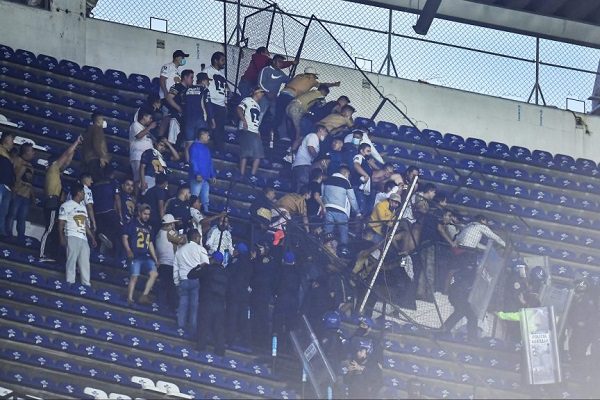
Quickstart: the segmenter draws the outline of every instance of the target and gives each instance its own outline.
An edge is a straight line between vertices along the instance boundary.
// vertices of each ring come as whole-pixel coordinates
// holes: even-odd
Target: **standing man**
[[[210,139],[210,135],[208,129],[204,128],[199,130],[196,140],[189,148],[189,161],[190,165],[189,174],[189,181],[191,194],[200,198],[204,214],[208,213],[210,200],[209,196],[210,192],[210,183],[214,184],[216,179],[211,152],[208,146]]]
[[[72,160],[77,147],[82,143],[82,138],[78,137],[57,160],[49,159],[45,177],[44,192],[45,197],[44,204],[44,216],[46,223],[46,228],[41,238],[40,253],[40,261],[54,262],[58,255],[58,233],[56,227],[59,207],[63,200],[61,173],[68,167]],[[48,255],[52,255],[54,259],[48,257]],[[48,253],[45,252],[48,248]]]
[[[155,186],[156,175],[167,175],[167,165],[163,157],[163,156],[168,150],[172,161],[179,161],[179,155],[169,141],[165,137],[161,137],[154,145],[154,147],[143,152],[140,161],[139,169],[140,183],[140,189],[142,194],[145,194],[147,190]]]
[[[189,200],[191,196],[189,184],[181,184],[178,188],[176,197],[169,199],[166,204],[166,213],[173,215],[178,222],[177,225],[178,229],[182,229],[187,230],[191,225],[191,216]]]
[[[354,210],[358,218],[362,217],[360,211],[353,188],[349,180],[350,174],[350,170],[347,166],[342,166],[337,173],[334,174],[325,181],[323,187],[323,201],[325,205],[325,218],[326,222],[324,230],[326,234],[332,233],[337,225],[340,236],[340,242],[339,251],[342,256],[347,256],[349,253],[348,246],[348,223],[351,211]]]
[[[213,132],[213,139],[216,150],[224,150],[225,138],[225,125],[227,121],[227,110],[226,106],[228,93],[230,89],[223,71],[226,63],[226,58],[224,53],[220,52],[214,52],[211,58],[211,65],[204,70],[208,77],[213,80],[209,84],[210,98],[213,106],[214,118],[216,125]]]
[[[138,207],[138,213],[137,217],[124,227],[122,238],[123,246],[126,252],[128,261],[130,262],[130,279],[128,287],[128,304],[132,306],[135,302],[133,298],[136,283],[142,269],[148,270],[149,276],[143,293],[137,301],[141,304],[152,304],[149,294],[153,286],[158,275],[157,270],[158,262],[153,244],[151,238],[151,228],[147,223],[150,217],[151,211],[150,207],[146,204],[140,204]]]
[[[15,183],[15,170],[10,153],[14,145],[14,135],[11,133],[3,132],[0,141],[0,223],[0,239],[3,239],[8,236],[10,232],[7,229],[7,218],[9,211],[10,204],[12,196],[12,189]]]
[[[371,190],[371,179],[372,169],[369,163],[372,147],[367,143],[362,143],[359,147],[359,152],[353,157],[353,167],[354,171],[352,175],[352,182],[360,209],[362,213],[370,213],[372,207],[368,204],[368,200]]]
[[[351,105],[347,105],[342,107],[340,113],[333,113],[320,120],[319,124],[324,125],[328,129],[331,134],[337,133],[347,128],[352,128],[354,124],[353,117],[355,110]]]
[[[298,193],[288,193],[276,202],[277,207],[281,208],[287,211],[292,219],[301,218],[306,232],[310,231],[307,209],[307,201],[310,197],[311,193],[308,185],[304,185],[299,188]]]
[[[161,222],[161,227],[156,236],[155,245],[159,265],[158,272],[158,281],[159,287],[158,300],[161,305],[167,306],[169,311],[176,309],[177,305],[177,291],[174,281],[173,270],[176,250],[178,246],[183,246],[187,241],[185,235],[179,235],[175,229],[175,218],[169,214],[165,214]]]
[[[155,186],[147,190],[144,196],[144,202],[150,206],[152,211],[149,223],[152,227],[152,236],[153,238],[161,227],[161,222],[166,213],[166,203],[168,196],[168,180],[167,175],[163,174],[156,175],[156,182]]]
[[[209,261],[208,255],[201,243],[201,234],[196,230],[189,230],[187,236],[188,242],[176,252],[173,267],[173,279],[179,295],[179,305],[177,311],[177,317],[178,327],[182,329],[188,328],[190,333],[196,335],[197,326],[199,299],[199,292],[200,284],[198,280],[188,276],[189,272],[195,268],[206,268]],[[203,326],[203,330],[208,330],[209,326]]]
[[[114,178],[114,170],[110,164],[104,168],[104,176],[100,181],[95,183],[92,190],[94,201],[93,207],[96,218],[98,237],[103,245],[109,248],[119,247],[119,240],[121,232],[120,219],[117,212],[119,200],[119,195],[120,191],[118,182]],[[118,254],[115,249],[112,254]]]
[[[320,151],[320,143],[326,139],[328,132],[326,128],[322,125],[318,125],[316,128],[316,133],[310,133],[303,139],[301,144],[297,151],[296,156],[292,164],[292,172],[296,189],[297,191],[301,187],[309,184],[309,177],[313,162],[317,157]]]
[[[275,112],[276,100],[282,85],[287,83],[289,81],[289,77],[282,69],[294,63],[285,61],[285,58],[281,55],[275,55],[272,60],[271,64],[264,67],[260,72],[258,84],[266,93],[259,105],[261,109],[261,120],[270,108]]]
[[[209,265],[199,269],[199,275],[201,288],[200,297],[199,317],[202,328],[198,333],[198,351],[204,351],[208,342],[208,337],[212,335],[215,354],[219,356],[225,356],[225,328],[226,300],[228,281],[228,274],[226,269],[223,264],[224,258],[223,254],[219,252],[215,252],[211,257]]]
[[[8,234],[12,234],[13,223],[16,219],[17,223],[16,227],[17,231],[17,236],[20,242],[25,239],[25,235],[26,221],[30,205],[35,196],[34,195],[32,181],[33,183],[34,170],[31,161],[35,157],[35,152],[31,143],[23,143],[19,149],[19,156],[14,159],[14,170],[16,177],[16,181],[14,187],[14,191],[7,224]]]
[[[186,163],[190,161],[189,153],[189,149],[192,144],[198,137],[199,132],[202,130],[214,129],[216,126],[213,113],[209,89],[208,88],[211,80],[206,73],[202,72],[197,74],[196,79],[196,84],[189,87],[185,93],[184,110],[185,154]]]
[[[251,256],[248,247],[245,243],[238,243],[234,252],[232,261],[227,267],[229,277],[228,282],[226,324],[226,341],[229,346],[235,345],[238,340],[240,345],[247,347],[250,334],[250,330],[248,314],[250,302],[250,294],[249,289],[253,271],[250,261]]]
[[[80,274],[81,284],[86,286],[90,286],[90,248],[88,242],[88,237],[94,249],[96,246],[96,242],[92,233],[88,225],[88,220],[86,208],[81,204],[84,198],[84,188],[82,184],[74,184],[71,189],[71,199],[61,205],[59,213],[59,229],[60,243],[62,247],[66,248],[67,259],[66,264],[66,281],[70,284],[75,284],[76,268],[78,265]]]
[[[259,104],[263,97],[265,92],[262,88],[258,87],[252,91],[252,96],[243,99],[237,109],[237,113],[239,118],[239,132],[241,136],[240,141],[240,171],[242,176],[244,176],[248,158],[253,159],[251,174],[251,179],[255,177],[262,158],[264,158],[264,150],[259,130],[261,110]]]
[[[233,242],[231,232],[231,228],[227,214],[225,214],[220,217],[219,223],[211,228],[207,233],[206,244],[209,254],[213,254],[219,252],[224,255],[227,251],[231,257],[234,251]]]
[[[484,236],[503,247],[507,246],[503,239],[493,232],[489,227],[487,218],[482,215],[477,215],[474,220],[474,221],[465,226],[458,234],[456,239],[459,246],[467,248],[485,250],[486,246],[480,242]]]
[[[242,97],[242,98],[250,96],[252,89],[258,85],[260,81],[259,77],[262,70],[274,62],[276,57],[280,57],[284,60],[279,63],[281,69],[287,68],[298,63],[297,61],[285,61],[284,56],[277,55],[271,59],[269,50],[265,47],[259,47],[252,56],[249,64],[246,70],[242,76],[238,88]]]
[[[91,119],[91,124],[83,135],[82,154],[85,166],[85,170],[91,174],[92,178],[96,181],[100,181],[103,177],[103,170],[110,160],[110,156],[107,150],[106,136],[104,130],[107,126],[107,122],[101,113],[97,112],[92,114]]]
[[[163,65],[161,69],[160,76],[160,84],[159,93],[160,99],[164,99],[172,86],[181,81],[181,75],[180,77],[179,67],[186,64],[185,58],[190,56],[181,50],[176,50],[172,56],[172,62]]]
[[[188,69],[181,72],[181,81],[170,87],[169,91],[165,98],[165,104],[169,112],[167,119],[169,120],[169,127],[168,140],[174,144],[178,142],[179,133],[184,129],[184,111],[187,89],[193,85],[193,71]]]
[[[120,191],[118,194],[118,200],[116,204],[117,210],[121,225],[126,225],[133,219],[135,212],[136,199],[134,193],[134,181],[130,178],[125,178],[121,186]]]
[[[144,109],[140,109],[137,120],[131,124],[129,132],[130,150],[129,158],[132,171],[136,194],[140,181],[140,161],[143,153],[147,150],[152,149],[153,144],[150,131],[156,127],[156,123],[152,121],[152,117],[149,111]]]

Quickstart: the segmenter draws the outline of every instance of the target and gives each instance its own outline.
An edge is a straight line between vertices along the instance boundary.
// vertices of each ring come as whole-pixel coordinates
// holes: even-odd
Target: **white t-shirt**
[[[147,150],[153,148],[153,143],[151,138],[147,135],[140,139],[135,136],[145,129],[145,128],[140,122],[136,121],[131,124],[129,132],[130,150],[130,161],[137,161],[141,160],[142,153]]]
[[[297,151],[296,156],[292,165],[293,167],[298,166],[311,165],[314,160],[314,158],[310,153],[308,149],[309,146],[314,148],[318,155],[320,148],[320,141],[318,135],[315,133],[311,133],[306,135]]]
[[[172,61],[162,66],[160,74],[161,77],[165,77],[167,78],[166,82],[166,86],[167,90],[176,83],[180,81],[180,73],[178,68]],[[159,95],[162,100],[166,96],[163,92],[162,87],[159,90]],[[178,78],[177,80],[174,78]]]
[[[156,253],[159,264],[161,264],[173,266],[175,254],[175,248],[173,244],[168,239],[168,233],[170,232],[162,229],[156,234],[155,247]],[[172,231],[169,233],[173,234],[176,232]]]
[[[189,242],[182,247],[176,252],[173,267],[173,277],[175,285],[178,286],[181,280],[187,279],[188,273],[198,265],[206,264],[210,263],[206,249],[202,246],[194,242]]]
[[[196,209],[192,207],[190,207],[190,212],[192,219],[192,224],[194,229],[196,229],[202,236],[202,229],[201,222],[204,218],[204,216],[201,211]]]
[[[256,101],[251,97],[245,97],[241,102],[239,106],[243,109],[244,113],[244,118],[248,126],[248,131],[255,133],[259,133],[260,117],[260,107]],[[239,129],[243,129],[243,123],[241,120],[239,124]]]
[[[212,80],[210,82],[208,87],[212,104],[224,107],[226,100],[226,90],[228,90],[228,84],[224,74],[222,70],[217,70],[212,65],[207,67],[204,71]]]
[[[69,200],[62,204],[59,210],[59,220],[65,221],[65,236],[75,237],[87,240],[86,232],[86,228],[88,215],[85,206],[72,200]]]

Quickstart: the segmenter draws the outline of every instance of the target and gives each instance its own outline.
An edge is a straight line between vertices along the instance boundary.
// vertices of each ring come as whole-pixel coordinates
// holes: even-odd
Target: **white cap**
[[[165,214],[162,219],[162,224],[168,224],[173,223],[177,221],[172,214]]]
[[[0,124],[9,126],[13,127],[17,127],[19,126],[15,123],[9,121],[5,115],[0,114]]]
[[[306,67],[304,71],[305,74],[309,74],[318,75],[316,69],[313,67]]]

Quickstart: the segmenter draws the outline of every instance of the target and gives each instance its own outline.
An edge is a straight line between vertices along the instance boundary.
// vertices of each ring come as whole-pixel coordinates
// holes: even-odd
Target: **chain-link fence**
[[[247,24],[245,33],[250,50],[268,38],[254,36],[270,32],[268,39],[272,51],[294,56],[303,24],[307,24],[312,15],[316,15],[324,26],[351,57],[340,57],[317,47],[317,39],[302,52],[303,58],[324,63],[360,68],[369,72],[387,72],[387,65],[383,65],[389,52],[399,78],[424,81],[453,88],[523,101],[528,101],[536,82],[536,37],[529,36],[439,19],[434,20],[427,36],[419,36],[411,29],[418,16],[411,13],[385,10],[377,7],[338,0],[323,1],[309,0],[303,2],[280,0],[277,4],[289,14],[287,18],[280,13],[272,14],[273,18],[260,17]],[[167,20],[168,32],[219,42],[237,43],[238,6],[235,1],[195,0],[166,1],[150,0],[132,0],[125,3],[117,0],[100,0],[93,12],[95,18],[141,27],[149,27],[151,17]],[[590,97],[593,88],[600,49],[541,39],[539,43],[539,84],[546,104],[565,109],[567,98],[582,102],[588,112],[591,108]],[[243,0],[239,8],[241,26],[245,17],[273,3],[265,0]],[[388,29],[391,15],[391,45],[388,50]],[[271,26],[267,32],[263,26]]]

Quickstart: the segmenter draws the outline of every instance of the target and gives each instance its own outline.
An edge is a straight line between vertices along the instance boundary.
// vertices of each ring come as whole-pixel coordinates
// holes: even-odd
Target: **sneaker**
[[[56,260],[45,256],[43,256],[39,258],[39,261],[42,262],[46,262],[51,263],[56,262]]]
[[[292,156],[291,154],[287,154],[283,159],[284,162],[291,164],[293,161]]]
[[[113,248],[113,244],[104,234],[100,233],[98,236],[98,237],[101,242],[107,249],[111,249]]]

